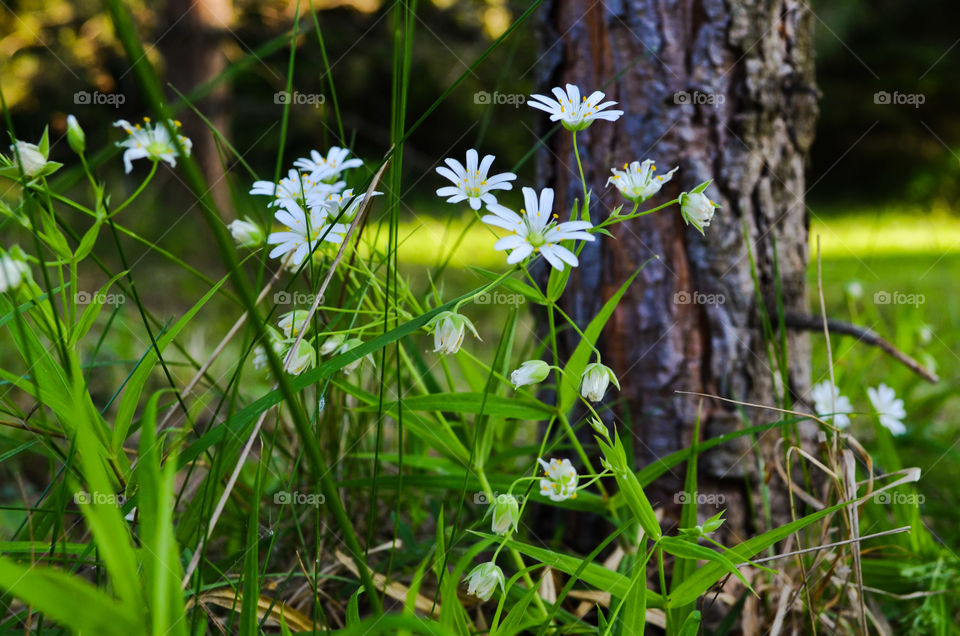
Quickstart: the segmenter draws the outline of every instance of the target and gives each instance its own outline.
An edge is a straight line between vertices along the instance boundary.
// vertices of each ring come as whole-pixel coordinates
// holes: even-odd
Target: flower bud
[[[253,248],[258,247],[263,244],[264,238],[263,230],[256,224],[246,219],[242,220],[235,220],[227,226],[238,246],[248,248]]]
[[[368,360],[371,364],[375,366],[374,360],[370,354],[369,354],[347,364],[342,370],[344,374],[349,374],[359,368],[364,360]],[[343,342],[337,350],[338,355],[339,354],[345,353],[364,343],[360,338],[352,338]]]
[[[522,363],[520,367],[513,371],[510,376],[510,380],[515,389],[524,386],[536,384],[543,381],[549,375],[550,367],[547,363],[541,360],[530,360]]]
[[[288,372],[293,375],[298,375],[315,365],[315,352],[311,343],[306,340],[301,340],[287,368]],[[283,361],[286,362],[286,356]]]
[[[344,342],[345,338],[344,334],[336,334],[327,338],[320,347],[319,353],[322,355],[329,355],[335,353],[341,346]]]
[[[506,535],[516,530],[520,516],[519,505],[515,496],[511,494],[497,495],[492,503],[492,531],[498,535]]]
[[[296,338],[301,332],[309,329],[310,325],[308,321],[308,312],[305,310],[293,310],[282,315],[278,321],[278,325],[286,338]]]
[[[708,227],[714,215],[717,205],[704,194],[701,192],[693,192],[689,193],[682,193],[679,198],[682,217],[687,224],[692,224],[702,234],[704,233],[703,228]]]
[[[21,165],[24,175],[28,177],[36,177],[43,169],[47,163],[47,158],[36,144],[21,141],[17,141],[15,145],[10,146],[14,166]]]
[[[505,585],[503,572],[494,562],[487,562],[476,567],[467,575],[466,580],[468,584],[468,594],[475,595],[485,601],[489,600],[498,585],[505,594]]]
[[[19,287],[25,280],[30,278],[30,271],[27,264],[18,254],[19,249],[15,247],[10,253],[5,253],[0,249],[0,293],[4,293],[9,290],[13,290]]]
[[[435,347],[434,352],[445,354],[454,354],[458,352],[462,344],[466,328],[469,329],[479,340],[479,335],[470,320],[456,312],[446,311],[436,316],[432,322],[434,329],[434,341]]]
[[[67,129],[67,136],[68,144],[73,151],[79,155],[83,154],[85,150],[85,134],[75,116],[71,114],[66,117]]]
[[[583,397],[594,402],[598,402],[602,400],[611,380],[615,386],[620,389],[619,382],[612,370],[599,362],[587,365],[582,376],[580,388],[580,392]]]

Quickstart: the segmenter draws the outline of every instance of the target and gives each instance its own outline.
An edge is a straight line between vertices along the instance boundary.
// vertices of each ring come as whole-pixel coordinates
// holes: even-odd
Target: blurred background
[[[855,409],[868,410],[860,387],[886,382],[906,401],[909,432],[901,446],[905,464],[923,467],[924,515],[951,551],[960,546],[960,530],[955,522],[960,497],[951,486],[960,482],[960,396],[960,305],[955,294],[960,276],[960,220],[956,204],[960,188],[960,119],[955,115],[960,98],[960,39],[949,0],[906,3],[896,0],[814,1],[820,118],[809,167],[807,200],[812,242],[821,241],[826,309],[831,316],[870,327],[940,374],[941,383],[930,386],[876,350],[839,336],[832,346],[839,386],[856,390]],[[181,118],[223,209],[267,223],[265,202],[246,195],[254,178],[273,179],[281,140],[281,117],[290,51],[282,41],[300,11],[309,13],[310,4],[274,0],[130,1],[149,57],[167,83],[171,100],[185,94],[243,158],[248,168],[214,142],[202,120],[186,109]],[[76,165],[64,138],[66,114],[76,114],[86,131],[88,148],[105,148],[123,136],[112,124],[118,119],[138,120],[146,113],[132,73],[100,4],[91,0],[32,0],[4,3],[0,13],[0,87],[18,137],[35,142],[49,125],[52,160]],[[432,194],[442,183],[432,170],[444,156],[460,156],[471,145],[498,156],[498,167],[518,171],[521,181],[533,181],[532,153],[536,112],[510,97],[533,90],[542,45],[536,40],[536,14],[474,70],[407,143],[405,153],[406,242],[401,253],[410,274],[430,262],[448,224],[462,223]],[[387,5],[375,0],[316,0],[324,41],[319,42],[311,22],[305,22],[297,51],[283,166],[312,149],[346,144],[373,166],[388,146],[393,22]],[[419,3],[409,110],[411,123],[439,97],[529,5],[505,0],[430,0]],[[125,225],[214,277],[220,264],[188,238],[207,234],[175,172],[164,169],[137,209],[126,212]],[[166,291],[145,300],[159,310],[174,314],[207,289],[200,281],[166,267],[148,248],[130,243],[140,280],[153,280]],[[97,173],[113,185],[115,198],[138,186],[147,168],[140,164],[129,177],[107,149]],[[461,250],[473,265],[502,264],[484,234],[466,239]],[[823,338],[814,337],[814,370],[825,369]],[[229,80],[205,91],[205,82],[230,68]],[[817,312],[815,260],[811,268],[811,310]],[[133,341],[118,357],[135,357],[140,345]],[[324,72],[323,55],[329,59],[336,94]],[[70,171],[57,175],[62,187],[72,187]],[[468,259],[456,257],[450,265],[463,268]],[[339,122],[331,105],[336,98],[342,117]],[[896,290],[912,298],[898,302]]]

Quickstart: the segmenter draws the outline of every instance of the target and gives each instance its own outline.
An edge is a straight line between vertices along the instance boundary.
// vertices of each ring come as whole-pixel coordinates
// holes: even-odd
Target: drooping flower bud
[[[550,367],[547,363],[541,360],[529,360],[522,363],[520,367],[513,371],[510,376],[510,380],[515,389],[524,386],[536,384],[543,381],[549,375]]]
[[[580,387],[580,392],[583,397],[593,402],[597,402],[601,401],[611,381],[620,390],[620,386],[618,380],[612,370],[599,362],[587,365],[582,375]]]

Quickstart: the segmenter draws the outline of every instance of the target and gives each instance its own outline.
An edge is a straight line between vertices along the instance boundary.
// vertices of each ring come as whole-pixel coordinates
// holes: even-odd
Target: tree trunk
[[[605,186],[610,170],[633,160],[655,159],[661,174],[678,165],[679,172],[642,210],[664,202],[712,177],[707,194],[721,206],[704,237],[684,223],[676,207],[615,226],[615,239],[604,237],[586,247],[563,300],[565,310],[582,326],[643,262],[656,255],[632,285],[604,332],[600,345],[604,362],[617,372],[623,391],[607,394],[621,431],[630,430],[638,467],[691,444],[700,399],[676,391],[698,392],[778,407],[779,373],[764,338],[748,251],[752,252],[766,304],[776,307],[775,251],[786,312],[808,312],[805,284],[808,257],[804,170],[817,112],[813,72],[812,15],[798,0],[640,0],[588,3],[565,0],[549,0],[539,27],[545,45],[540,90],[572,82],[585,94],[600,88],[627,113],[616,123],[598,122],[577,135],[586,177],[593,192],[591,215],[596,221],[624,201],[616,190]],[[782,519],[786,509],[785,485],[768,466],[780,428],[759,437],[760,462],[746,437],[701,456],[700,493],[724,495],[728,536],[737,542],[764,525],[756,487],[770,479],[773,520]],[[582,193],[569,132],[552,136],[538,158],[538,181],[557,190],[557,209],[565,212]],[[743,427],[777,419],[776,413],[746,408],[746,422],[731,404],[704,399],[701,439],[711,438]],[[789,395],[807,395],[809,380],[809,345],[802,333],[787,337],[789,357]],[[684,470],[681,464],[650,489],[651,502],[664,507],[667,523],[678,518]],[[569,352],[576,343],[570,335],[560,346]],[[720,509],[701,504],[701,518]]]

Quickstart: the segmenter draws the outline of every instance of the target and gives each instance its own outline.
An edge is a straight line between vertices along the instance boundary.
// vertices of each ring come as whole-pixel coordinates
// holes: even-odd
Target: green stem
[[[112,212],[111,216],[115,216],[134,201],[151,181],[157,170],[158,165],[158,161],[155,160],[149,173],[145,179],[135,191],[119,206]]]
[[[583,170],[577,142],[577,131],[572,131],[573,146],[578,168],[581,182],[583,187],[584,195],[584,209],[588,208],[589,204],[589,200],[588,189]]]

